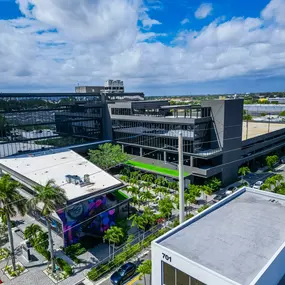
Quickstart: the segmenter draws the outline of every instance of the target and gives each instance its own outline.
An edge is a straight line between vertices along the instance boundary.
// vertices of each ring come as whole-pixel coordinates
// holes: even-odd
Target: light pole
[[[184,176],[183,157],[183,140],[182,133],[180,130],[178,140],[178,147],[179,165],[179,222],[180,224],[184,222]]]

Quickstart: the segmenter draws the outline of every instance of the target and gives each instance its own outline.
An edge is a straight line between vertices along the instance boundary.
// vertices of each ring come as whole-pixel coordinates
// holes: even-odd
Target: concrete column
[[[124,154],[124,145],[120,146],[122,147],[122,151]]]
[[[143,155],[143,151],[141,146],[140,148],[140,155],[142,158]]]
[[[167,161],[167,155],[165,150],[163,154],[164,154],[164,162],[166,165]]]
[[[190,158],[190,166],[193,167],[194,167],[193,163],[194,165],[194,159],[192,155]]]

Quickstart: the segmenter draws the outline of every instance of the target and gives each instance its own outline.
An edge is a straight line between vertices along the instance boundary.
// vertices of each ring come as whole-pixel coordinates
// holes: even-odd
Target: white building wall
[[[277,285],[282,278],[285,274],[285,247],[284,249],[285,244],[282,245],[282,246],[276,253],[268,263],[257,276],[250,284],[251,285]]]
[[[163,285],[163,273],[162,262],[167,263],[194,278],[208,285],[240,285],[242,284],[233,281],[192,261],[191,261],[177,253],[162,246],[154,242],[152,244],[152,284],[159,285]]]

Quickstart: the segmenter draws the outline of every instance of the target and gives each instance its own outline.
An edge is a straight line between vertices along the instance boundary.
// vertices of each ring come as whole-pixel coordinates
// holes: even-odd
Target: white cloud
[[[213,7],[211,3],[202,3],[199,7],[195,12],[195,17],[198,19],[203,19],[209,16],[211,13],[213,9]]]
[[[278,12],[285,8],[285,2],[273,0],[261,13],[260,18],[234,18],[227,21],[218,19],[198,31],[185,29],[179,31],[170,46],[164,43],[166,34],[153,32],[147,24],[148,30],[140,29],[138,23],[149,18],[147,7],[142,6],[142,2],[131,0],[99,0],[95,1],[59,0],[18,0],[21,8],[27,17],[11,20],[0,20],[0,81],[1,91],[20,88],[22,92],[28,89],[46,90],[50,89],[72,91],[74,84],[101,84],[105,79],[114,78],[125,80],[128,89],[143,90],[143,86],[156,85],[165,86],[172,84],[181,84],[214,80],[222,80],[233,77],[255,75],[266,77],[285,74],[285,28]]]
[[[184,18],[180,23],[182,24],[180,25],[184,25],[188,23],[189,23],[189,19],[188,18]]]
[[[272,0],[266,7],[262,12],[262,15],[264,19],[269,20],[273,19],[274,20],[279,24],[285,24],[285,0]]]

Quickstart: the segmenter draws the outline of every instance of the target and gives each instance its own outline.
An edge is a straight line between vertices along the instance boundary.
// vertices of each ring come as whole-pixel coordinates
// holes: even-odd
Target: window
[[[163,269],[162,284],[165,285],[207,285],[181,271],[166,263],[162,262]]]

